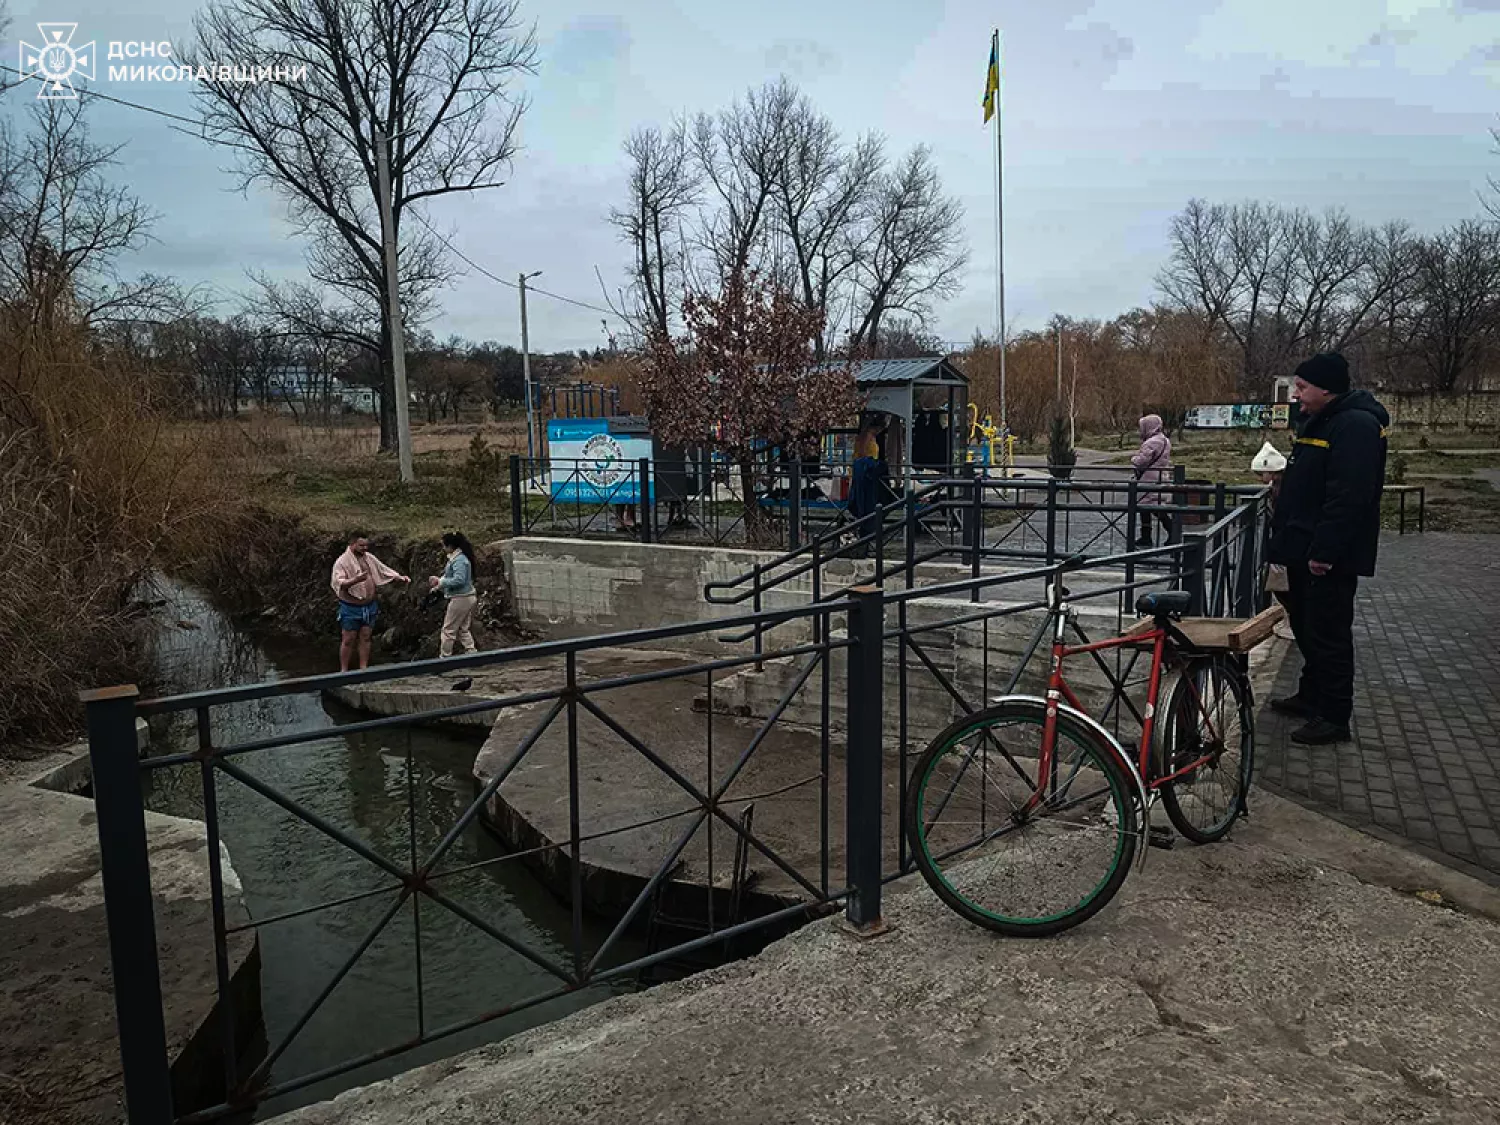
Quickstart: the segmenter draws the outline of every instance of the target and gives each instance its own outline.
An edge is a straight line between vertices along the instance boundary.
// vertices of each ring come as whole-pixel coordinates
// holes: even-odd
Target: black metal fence
[[[848,467],[812,462],[759,461],[745,467],[711,459],[644,459],[605,464],[586,460],[533,459],[513,455],[508,462],[512,533],[581,537],[631,533],[643,541],[789,548],[798,545],[806,530],[846,524]],[[754,498],[749,506],[743,502],[746,494]]]
[[[645,968],[742,938],[770,939],[800,921],[841,908],[858,931],[880,926],[882,884],[911,870],[898,804],[888,808],[887,768],[896,765],[902,802],[909,759],[944,706],[968,714],[1021,683],[1050,626],[1039,584],[1068,569],[1086,580],[1072,600],[1104,606],[1093,627],[1118,628],[1130,615],[1137,591],[1166,584],[1191,590],[1197,610],[1248,615],[1264,602],[1260,555],[1265,495],[1216,490],[1218,518],[1151,549],[1059,558],[1055,545],[1027,569],[981,573],[979,561],[1006,548],[984,517],[1026,504],[1016,483],[943,480],[915,491],[847,533],[880,553],[889,531],[903,540],[890,568],[877,556],[879,582],[826,591],[820,576],[825,563],[850,547],[824,531],[768,568],[714,593],[719,601],[755,601],[801,566],[815,593],[801,604],[701,622],[144,701],[129,687],[86,696],[117,1012],[130,1125],[207,1122],[603,982],[634,977]],[[502,740],[503,758],[436,846],[391,857],[321,815],[255,766],[257,755],[327,737],[327,728],[249,741],[223,741],[216,734],[216,711],[239,703],[441,673],[494,674],[525,665],[524,685],[429,710],[349,723],[339,733],[394,731],[484,713],[520,720],[513,740]],[[415,938],[411,967],[421,992],[424,910],[452,914],[546,974],[550,985],[454,1023],[431,1026],[419,1002],[409,1036],[309,1074],[272,1075],[288,1047],[394,919],[410,911]],[[203,788],[225,1097],[216,1105],[177,1115],[172,1098],[141,773],[192,770]],[[245,786],[301,826],[366,860],[379,885],[275,915],[236,922],[226,902],[217,789],[222,783]],[[236,936],[357,900],[381,902],[379,916],[289,1029],[254,1065],[246,1065],[232,1012],[230,943]],[[448,879],[504,863],[547,868],[572,915],[568,957],[559,959],[450,894]],[[444,862],[459,835],[481,820],[522,765],[553,769],[553,802],[566,801],[566,830],[507,846],[497,858],[459,866]],[[584,924],[591,849],[606,839],[669,827],[666,846],[613,910],[607,937],[587,942]],[[685,750],[658,743],[649,725],[620,718],[633,692],[699,690],[703,741]],[[583,797],[588,778],[605,752],[673,795],[621,823]],[[591,656],[708,637],[755,640],[716,659],[678,659],[642,671],[588,670]],[[137,759],[134,718],[186,712],[196,717],[196,749]],[[699,932],[654,941],[645,955],[622,954],[624,935],[644,928],[669,887],[699,916]],[[753,853],[768,882],[763,893],[736,896],[733,914],[715,874],[715,837],[724,852]],[[1135,711],[1133,664],[1100,662],[1099,718],[1120,727]],[[955,550],[947,530],[954,526],[973,573],[920,582],[918,543],[936,528],[935,558]],[[932,641],[939,631],[979,630],[979,672],[945,665]],[[1030,640],[1019,657],[1003,660],[991,653],[991,631],[1024,628]],[[770,754],[785,764],[780,785],[748,793],[749,774]],[[760,705],[725,705],[731,680],[775,687]],[[1055,530],[1065,484],[1041,482],[1050,499],[1043,516]],[[684,875],[688,850],[707,849],[707,877]],[[1096,515],[1124,518],[1135,508],[1092,503]]]

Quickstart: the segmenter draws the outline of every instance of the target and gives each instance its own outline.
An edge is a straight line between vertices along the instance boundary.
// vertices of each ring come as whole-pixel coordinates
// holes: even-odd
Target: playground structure
[[[1013,473],[1015,437],[1005,428],[995,426],[988,414],[981,419],[977,405],[971,402],[968,406],[970,417],[966,463],[983,466],[987,473],[990,468],[998,468],[1000,476],[1009,478]]]

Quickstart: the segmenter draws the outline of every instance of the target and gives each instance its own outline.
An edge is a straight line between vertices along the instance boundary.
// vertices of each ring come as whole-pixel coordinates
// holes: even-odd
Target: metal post
[[[757,659],[754,666],[757,673],[763,670],[763,665],[759,659],[763,654],[763,626],[760,621],[759,616],[762,610],[761,564],[757,563],[753,570],[753,598],[752,605],[756,620],[753,630],[753,638],[754,652]]]
[[[1184,520],[1182,511],[1176,511],[1171,514],[1170,522],[1169,543],[1176,544],[1182,542]],[[1186,494],[1181,492],[1174,492],[1167,497],[1169,505],[1174,508],[1181,508],[1186,506],[1185,502],[1187,498]],[[1186,465],[1175,465],[1173,469],[1172,484],[1179,486],[1185,484]]]
[[[404,329],[397,268],[397,239],[393,210],[388,139],[384,131],[377,127],[375,133],[377,165],[377,184],[381,222],[394,386],[399,469],[401,482],[408,484],[414,482],[407,382],[404,349]]]
[[[974,519],[974,508],[971,502],[960,511],[960,526],[961,546],[966,549],[971,549],[978,539],[978,531]],[[961,470],[961,477],[968,482],[968,486],[971,490],[975,488],[976,466],[972,463],[966,463]],[[950,486],[950,496],[955,495]]]
[[[1139,517],[1138,502],[1138,482],[1134,478],[1128,483],[1125,539],[1125,548],[1126,552],[1132,552],[1136,549],[1138,541],[1137,532],[1137,525]],[[1133,564],[1128,564],[1130,570],[1126,581],[1133,581]]]
[[[1057,554],[1055,545],[1058,492],[1058,482],[1056,478],[1049,476],[1047,483],[1046,560],[1047,566],[1055,563]]]
[[[1399,524],[1398,535],[1404,536],[1405,532],[1406,499],[1407,493],[1404,488],[1399,491]]]
[[[522,491],[521,455],[512,454],[509,458],[510,492],[512,536],[524,535],[524,499]]]
[[[652,542],[654,537],[653,527],[655,506],[651,494],[651,463],[649,458],[640,458],[638,463],[639,507],[639,519],[641,542],[646,543]]]
[[[1418,529],[1419,533],[1425,533],[1425,486],[1419,486],[1418,491],[1419,498],[1418,517]]]
[[[135,726],[136,687],[130,685],[80,693],[86,709],[103,890],[128,1121],[130,1125],[169,1125],[173,1120],[172,1094],[154,921],[154,906]]]
[[[916,517],[917,505],[915,491],[909,490],[906,495],[905,516],[906,557],[905,562],[905,587],[910,590],[914,584],[917,522]]]
[[[970,564],[971,578],[977,581],[981,573],[984,531],[983,508],[983,490],[986,476],[971,474],[970,485],[972,490],[970,523],[972,530],[970,543],[971,551]],[[976,585],[971,591],[970,601],[976,603],[980,600],[978,587]]]
[[[850,894],[846,912],[847,922],[859,931],[868,932],[882,928],[881,907],[883,784],[883,596],[880,587],[860,586],[849,591],[855,603],[847,615],[847,633],[849,638],[846,713],[846,867]]]
[[[1184,535],[1182,542],[1180,588],[1188,591],[1192,598],[1188,611],[1189,615],[1202,616],[1204,611],[1206,572],[1205,566],[1207,542],[1202,532],[1194,531]]]
[[[526,401],[527,444],[528,458],[536,457],[533,442],[534,429],[533,414],[533,398],[529,359],[529,337],[526,292],[526,284],[529,279],[540,275],[542,271],[535,271],[530,274],[520,273],[518,285],[520,300],[523,379]],[[556,413],[555,388],[553,394],[554,416]]]
[[[1215,487],[1214,509],[1215,513],[1215,523],[1223,519],[1227,512],[1227,504],[1226,485],[1222,482],[1218,482]]]
[[[789,474],[788,537],[787,549],[794,552],[801,547],[802,485],[801,464],[800,459],[790,462]]]

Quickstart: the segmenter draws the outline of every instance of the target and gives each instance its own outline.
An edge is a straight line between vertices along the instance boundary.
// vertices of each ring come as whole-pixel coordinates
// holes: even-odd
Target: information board
[[[1289,404],[1244,404],[1200,406],[1189,408],[1185,417],[1185,427],[1199,429],[1246,428],[1252,429],[1259,428],[1286,429],[1289,423]]]
[[[551,463],[550,495],[556,500],[621,504],[640,503],[638,464],[641,459],[652,459],[653,447],[650,435],[637,433],[611,433],[608,418],[549,419],[547,429],[549,459]]]

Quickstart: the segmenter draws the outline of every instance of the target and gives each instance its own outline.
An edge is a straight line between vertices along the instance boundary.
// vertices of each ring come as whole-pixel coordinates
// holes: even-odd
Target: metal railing
[[[609,464],[584,460],[532,459],[513,455],[508,464],[512,535],[542,534],[580,537],[632,533],[642,541],[764,547],[797,547],[806,533],[820,526],[845,525],[851,518],[842,494],[847,487],[848,467],[808,462],[757,461],[744,473],[740,465],[706,459],[676,460],[660,457]],[[743,500],[747,481],[754,503],[747,508]]]
[[[1265,486],[1206,485],[1181,481],[1144,485],[1134,480],[1117,481],[995,478],[972,473],[932,480],[866,516],[830,530],[774,558],[755,564],[737,577],[705,585],[704,599],[714,604],[739,605],[748,601],[758,610],[769,592],[809,577],[814,586],[813,600],[842,593],[840,587],[827,588],[821,579],[825,566],[838,560],[874,558],[872,581],[880,584],[898,578],[909,589],[925,564],[942,561],[966,567],[977,581],[987,564],[1054,563],[1063,558],[1099,558],[1135,550],[1143,526],[1153,529],[1153,540],[1181,545],[1204,524],[1215,525],[1240,506],[1257,504],[1256,523],[1263,521]],[[971,600],[978,600],[982,584],[970,590]],[[1256,547],[1255,565],[1262,563]]]
[[[911,515],[921,495],[900,501],[906,548],[887,575],[905,582],[821,591],[805,604],[670,626],[145,701],[129,686],[85,695],[129,1125],[208,1122],[609,980],[632,980],[647,968],[745,936],[772,936],[841,905],[858,931],[880,926],[882,884],[911,870],[910,847],[885,806],[887,756],[897,768],[902,803],[910,758],[945,708],[968,714],[985,706],[995,690],[1013,691],[1033,665],[1051,622],[1038,584],[1068,572],[1087,572],[1090,584],[1070,600],[1104,607],[1091,618],[1097,627],[1118,628],[1131,614],[1139,590],[1166,585],[1191,590],[1196,608],[1247,615],[1262,604],[1263,493],[1232,505],[1223,492],[1223,517],[1156,548],[1061,560],[916,584]],[[434,847],[419,848],[414,833],[406,856],[393,860],[322,815],[253,767],[257,755],[341,734],[398,731],[479,714],[516,715],[529,710],[516,735],[499,742],[500,762]],[[420,996],[423,967],[422,911],[451,914],[546,975],[550,985],[453,1022],[431,1027],[419,1002],[410,1037],[306,1074],[272,1075],[277,1062],[393,919],[410,910],[415,938],[411,953]],[[182,1114],[174,1113],[145,819],[143,773],[189,770],[203,789],[224,1094],[221,1103]],[[226,899],[217,785],[226,780],[245,786],[302,827],[363,858],[380,877],[379,887],[233,923]],[[383,900],[380,916],[262,1060],[247,1066],[232,1016],[231,939],[358,901]],[[379,684],[414,676],[502,669],[524,663],[526,687],[428,710],[237,742],[216,737],[217,709],[271,697]],[[564,959],[467,906],[444,889],[451,876],[518,863],[556,867],[572,923]],[[456,867],[443,860],[522,765],[548,754],[567,804],[567,834]],[[583,937],[585,845],[665,824],[682,826],[594,948]],[[581,723],[650,778],[665,779],[674,802],[619,825],[581,796],[580,779],[597,744],[580,742]],[[707,833],[709,876],[701,894],[707,922],[699,936],[677,941],[655,938],[644,957],[619,953],[624,934],[648,927],[663,889],[679,886],[679,862],[699,833]],[[686,750],[653,746],[653,732],[621,722],[621,695],[676,681],[707,687],[703,744]],[[730,919],[717,912],[712,856],[715,831],[780,875],[786,893],[765,894]],[[727,633],[756,640],[753,648],[714,659],[674,660],[645,671],[590,673],[583,659],[602,650],[660,646]],[[808,776],[768,793],[744,794],[745,768],[769,751],[773,734],[796,742]],[[1116,725],[1138,716],[1133,658],[1121,653],[1112,666],[1099,657],[1098,718]],[[195,716],[195,749],[137,759],[134,719],[174,713]],[[815,801],[787,802],[806,844],[797,860],[739,812],[751,800],[765,810],[781,793],[816,791]],[[781,676],[756,709],[719,706],[731,677],[767,676]],[[971,494],[954,500],[940,481],[925,516],[946,527],[942,504],[988,505],[987,486],[970,481]],[[1023,630],[1029,639],[1018,661],[991,654],[996,629]],[[832,533],[824,533],[794,555],[815,582]],[[939,653],[978,631],[978,657],[946,664]],[[873,513],[866,534],[873,546],[886,534],[882,513]],[[685,753],[703,770],[701,783],[671,755]],[[842,834],[833,821],[838,796],[844,806]],[[725,750],[726,730],[746,736]],[[550,682],[535,668],[557,665]]]
[[[261,1102],[605,981],[631,978],[643,969],[756,930],[772,932],[843,903],[854,926],[880,917],[880,822],[869,818],[868,794],[881,792],[879,728],[868,725],[860,680],[849,678],[842,721],[829,722],[828,656],[847,649],[852,667],[878,666],[883,624],[878,590],[815,606],[757,615],[763,626],[818,619],[817,639],[784,647],[768,656],[805,661],[793,687],[708,784],[697,784],[650,745],[650,731],[632,731],[612,715],[607,695],[669,680],[708,677],[711,702],[714,674],[748,665],[755,657],[738,655],[638,673],[590,678],[579,669],[579,655],[606,648],[668,642],[691,634],[752,623],[751,618],[660,628],[143,701],[132,687],[108,689],[85,695],[116,998],[130,1125],[205,1122],[247,1109]],[[291,1028],[254,1068],[241,1068],[234,1018],[219,1018],[226,1096],[219,1106],[173,1116],[141,774],[184,767],[201,778],[209,859],[218,1004],[223,1014],[231,1003],[229,942],[236,934],[351,903],[348,895],[238,925],[230,923],[226,906],[216,785],[227,778],[260,795],[295,821],[365,859],[384,879],[380,887],[354,897],[390,899],[379,918]],[[225,745],[215,737],[215,709],[270,697],[373,684],[427,673],[489,669],[547,658],[563,662],[557,684],[410,714],[370,719],[334,728],[338,734],[392,730],[529,706],[541,715],[434,848],[400,862],[382,854],[252,769],[256,754],[327,738],[327,728]],[[416,922],[423,908],[449,911],[549,975],[554,987],[449,1026],[427,1027],[420,1006],[411,1038],[307,1075],[271,1082],[270,1069],[398,913],[409,908]],[[796,888],[797,900],[730,925],[715,925],[710,892],[708,933],[617,964],[609,956],[624,933],[649,921],[642,915],[692,839],[715,831],[742,840]],[[800,870],[730,811],[751,798],[730,791],[789,705],[821,669],[821,739],[816,784],[820,811],[816,870]],[[555,725],[566,740],[569,837],[455,870],[442,864],[454,843]],[[536,858],[540,852],[567,858],[573,921],[569,963],[562,963],[445,894],[442,881],[458,872]],[[682,807],[629,823],[598,828],[579,794],[579,721],[585,715],[681,790]],[[673,846],[597,950],[583,947],[582,845],[670,821],[685,823]],[[137,759],[134,719],[176,712],[196,714],[197,749]],[[848,731],[839,759],[846,764],[845,876],[834,878],[830,834],[830,732],[840,726]],[[419,921],[412,969],[421,979],[423,951]],[[843,620],[842,636],[828,625],[833,614]]]

